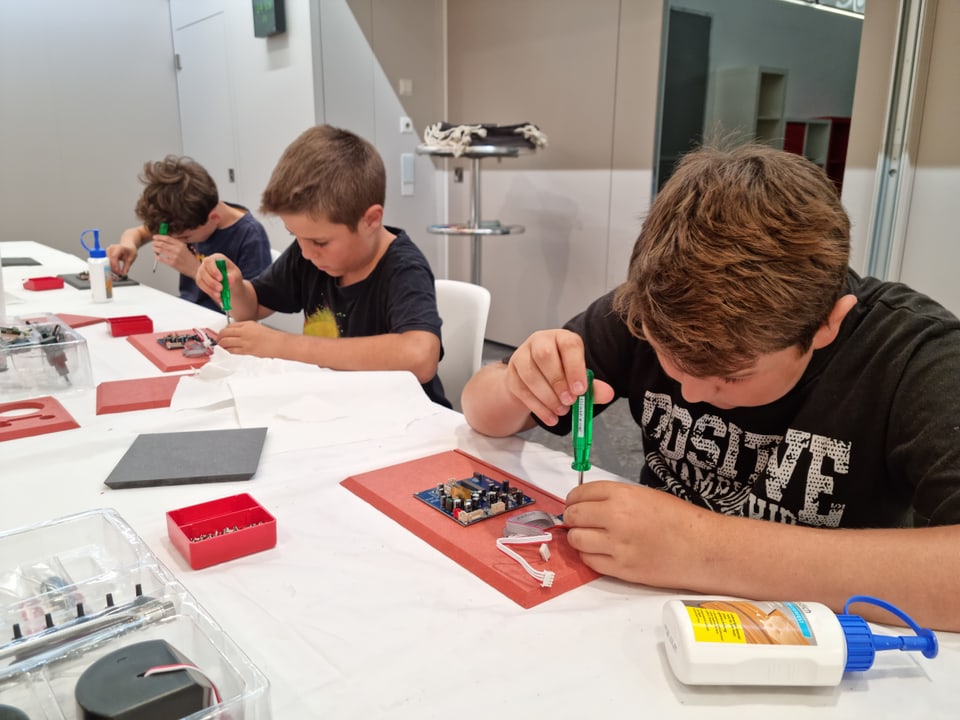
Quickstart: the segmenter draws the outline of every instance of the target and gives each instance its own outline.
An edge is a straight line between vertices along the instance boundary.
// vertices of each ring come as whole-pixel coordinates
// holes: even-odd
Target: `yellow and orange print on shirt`
[[[334,313],[329,307],[323,307],[318,309],[305,320],[304,327],[304,334],[309,336],[320,337],[336,338],[340,336],[339,330]]]

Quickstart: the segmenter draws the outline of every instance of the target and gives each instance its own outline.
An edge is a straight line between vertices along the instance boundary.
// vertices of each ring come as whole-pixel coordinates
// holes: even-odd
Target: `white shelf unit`
[[[708,137],[715,135],[726,137],[732,133],[745,136],[745,140],[757,140],[782,150],[785,127],[784,111],[788,73],[786,69],[758,66],[743,66],[718,69],[712,73],[705,132]]]
[[[830,119],[812,118],[787,118],[785,122],[785,136],[787,140],[783,148],[802,155],[821,167],[826,167],[831,131],[831,123]],[[802,143],[797,142],[802,137]]]

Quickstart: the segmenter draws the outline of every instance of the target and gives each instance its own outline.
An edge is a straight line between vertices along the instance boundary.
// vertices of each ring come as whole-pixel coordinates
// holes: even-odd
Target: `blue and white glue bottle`
[[[938,651],[937,639],[931,630],[919,627],[909,616],[890,604],[869,596],[853,596],[846,603],[843,614],[837,615],[823,604],[811,602],[765,602],[724,598],[675,599],[665,603],[663,611],[666,653],[673,672],[682,683],[693,685],[825,686],[840,684],[844,672],[867,670],[872,666],[877,652],[884,650],[920,651],[926,658],[934,658]],[[914,631],[913,635],[874,635],[864,618],[848,613],[852,603],[869,603],[890,611]]]
[[[112,276],[109,261],[106,254],[106,250],[99,245],[99,229],[89,229],[82,232],[80,238],[81,245],[88,251],[88,263],[89,279],[93,302],[106,302],[112,300]],[[88,246],[84,241],[84,237],[89,234],[93,234],[93,247]]]

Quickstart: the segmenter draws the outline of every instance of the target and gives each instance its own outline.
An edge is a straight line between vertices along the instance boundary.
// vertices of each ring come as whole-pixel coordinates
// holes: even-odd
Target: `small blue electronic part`
[[[515,509],[531,505],[536,501],[523,493],[520,488],[512,487],[507,479],[501,482],[475,471],[471,478],[461,479],[452,479],[435,487],[414,494],[414,496],[464,526],[490,518]]]

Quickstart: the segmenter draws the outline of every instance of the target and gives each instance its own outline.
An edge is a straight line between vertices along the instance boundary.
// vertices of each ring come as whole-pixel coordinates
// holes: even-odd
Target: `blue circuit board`
[[[415,497],[462,525],[466,526],[513,510],[534,504],[535,500],[523,493],[520,488],[511,486],[508,481],[497,481],[476,471],[469,479],[453,479],[429,489],[414,493]]]

